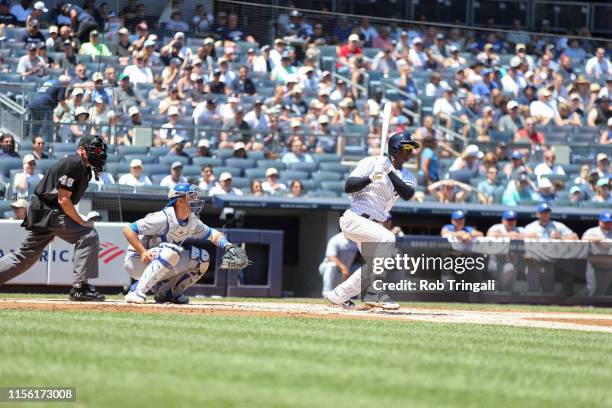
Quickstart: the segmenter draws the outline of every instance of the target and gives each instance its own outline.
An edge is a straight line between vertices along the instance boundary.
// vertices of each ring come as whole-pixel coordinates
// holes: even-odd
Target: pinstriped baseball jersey
[[[389,212],[399,197],[396,192],[389,177],[386,175],[380,180],[375,180],[360,191],[350,195],[350,209],[357,214],[368,214],[372,220],[384,222],[389,216]],[[387,157],[372,156],[362,159],[351,173],[349,177],[366,177],[373,173],[376,165],[377,161],[387,160]],[[401,170],[393,169],[392,171],[396,174],[409,185],[416,189],[417,182],[410,170],[404,168]]]

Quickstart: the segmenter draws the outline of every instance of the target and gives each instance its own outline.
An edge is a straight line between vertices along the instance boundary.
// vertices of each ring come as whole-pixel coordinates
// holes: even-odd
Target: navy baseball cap
[[[612,222],[612,212],[607,211],[602,213],[599,216],[599,221],[606,222]]]
[[[511,210],[506,210],[502,215],[502,219],[505,220],[516,220],[517,218],[517,214],[515,211]]]
[[[511,158],[513,159],[522,160],[523,158],[523,156],[521,152],[519,151],[514,151]]]
[[[547,203],[540,203],[537,208],[537,212],[543,212],[547,211],[551,212],[552,210],[551,206]]]
[[[463,219],[465,218],[465,214],[464,211],[460,210],[456,210],[451,214],[451,218],[452,220]]]

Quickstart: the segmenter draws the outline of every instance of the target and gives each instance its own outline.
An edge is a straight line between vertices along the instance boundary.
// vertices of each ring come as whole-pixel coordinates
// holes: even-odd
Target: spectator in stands
[[[20,58],[16,70],[16,72],[21,75],[23,79],[33,76],[37,76],[41,77],[45,75],[45,67],[46,65],[43,59],[37,55],[37,43],[28,43],[26,46],[27,50],[27,54]]]
[[[575,73],[571,59],[567,54],[562,54],[559,59],[559,66],[557,72],[563,76],[564,82],[566,84],[573,82],[576,78],[576,73]]]
[[[47,68],[54,68],[55,66],[55,62],[53,58],[47,54],[47,47],[45,43],[43,42],[38,42],[37,45],[37,53],[38,57],[42,59],[44,62],[44,67]]]
[[[586,62],[585,69],[586,74],[593,77],[597,80],[604,78],[612,74],[612,64],[606,56],[606,50],[602,47],[598,47],[596,50],[595,55]]]
[[[449,169],[449,173],[450,172],[462,171],[468,173],[472,177],[478,177],[480,169],[481,160],[484,156],[484,153],[479,149],[477,145],[468,145],[462,154],[458,157],[455,160]]]
[[[612,108],[609,103],[609,95],[604,95],[599,98],[595,107],[588,112],[587,122],[588,126],[595,127],[603,127],[607,125],[607,121],[612,117]]]
[[[460,203],[465,201],[469,196],[473,190],[473,188],[467,184],[451,179],[445,179],[429,184],[427,188],[428,193],[434,195],[437,201],[441,203]]]
[[[58,103],[53,112],[53,118],[54,122],[59,123],[68,123],[73,121],[74,117],[74,113],[77,108],[83,106],[84,94],[83,89],[79,88],[73,88],[72,92],[70,95],[70,100],[66,100]]]
[[[271,73],[273,67],[273,63],[270,57],[270,45],[264,45],[260,50],[261,54],[255,57],[250,68],[252,72],[259,73]]]
[[[164,100],[168,95],[168,91],[163,86],[163,79],[159,76],[154,76],[153,85],[154,83],[154,88],[149,91],[147,98],[151,100],[159,100],[157,101]]]
[[[303,90],[301,86],[295,86],[292,90],[287,102],[290,106],[293,114],[297,115],[301,117],[305,115],[308,110],[308,106],[303,99]]]
[[[143,51],[136,51],[132,56],[132,60],[133,64],[126,67],[124,70],[123,74],[128,76],[130,81],[132,85],[136,86],[141,83],[148,84],[153,84],[153,74],[151,68],[147,66],[147,65]]]
[[[439,164],[439,159],[437,153],[436,154],[437,143],[436,139],[429,134],[422,139],[423,148],[421,152],[420,163],[420,169],[423,175],[423,182],[425,187],[429,186],[432,183],[439,181],[440,177],[439,173],[440,169]]]
[[[209,30],[212,26],[214,19],[212,15],[209,16],[205,10],[203,4],[198,4],[195,10],[195,14],[192,18],[191,22],[193,29],[197,32],[209,32]]]
[[[559,164],[555,164],[556,158],[555,152],[551,149],[544,152],[544,162],[537,165],[534,169],[534,173],[539,181],[543,175],[566,175],[563,169]]]
[[[559,103],[557,112],[555,116],[554,121],[557,126],[581,126],[581,119],[577,112],[571,112],[569,105],[565,103]]]
[[[33,138],[32,145],[32,151],[31,153],[35,160],[48,159],[48,155],[44,149],[45,143],[44,138],[41,136],[36,136]]]
[[[303,141],[297,136],[292,138],[289,144],[290,146],[290,152],[285,153],[282,158],[282,162],[288,165],[292,163],[314,163],[313,157],[309,154],[303,151],[304,146]]]
[[[607,120],[607,128],[603,129],[602,129],[599,140],[600,144],[605,144],[603,145],[612,144],[612,117]]]
[[[393,71],[397,71],[397,66],[396,59],[393,53],[393,46],[390,44],[384,47],[376,47],[382,49],[374,58],[372,65],[372,70],[382,72],[386,74]]]
[[[346,73],[350,64],[350,59],[355,56],[362,55],[363,51],[360,45],[360,39],[358,34],[352,34],[348,36],[348,41],[344,44],[337,46],[337,51],[336,49],[338,59],[337,62],[337,67],[339,71]]]
[[[230,95],[227,99],[227,103],[221,105],[220,110],[223,121],[228,121],[235,117],[235,113],[239,106],[240,98],[237,94],[233,94],[235,95]]]
[[[450,87],[446,81],[441,80],[441,76],[439,72],[433,72],[430,77],[430,81],[426,84],[425,89],[425,95],[432,97],[441,98],[444,94],[446,90]]]
[[[183,171],[183,164],[179,161],[172,162],[170,174],[166,176],[161,180],[160,185],[169,189],[173,189],[176,184],[187,183],[187,179],[182,175]]]
[[[299,180],[292,180],[290,184],[289,194],[288,192],[287,196],[291,198],[298,198],[304,196],[304,190],[302,182]]]
[[[476,238],[483,236],[483,233],[471,226],[466,226],[465,221],[466,215],[464,211],[460,210],[456,210],[451,215],[451,223],[444,225],[441,231],[441,237],[451,240],[458,240],[464,242],[469,242]]]
[[[12,135],[8,134],[9,133],[5,133],[0,136],[0,159],[4,158],[13,157],[18,158],[19,154],[15,150],[15,141]]]
[[[193,66],[190,64],[186,64],[183,68],[182,75],[178,81],[176,85],[179,93],[179,97],[183,100],[185,100],[189,98],[192,92],[195,88],[195,82],[193,79]]]
[[[612,203],[612,196],[610,195],[609,180],[608,178],[600,178],[596,184],[596,191],[595,189],[596,194],[592,197],[591,202],[607,203]]]
[[[524,162],[524,155],[520,150],[516,150],[511,153],[510,162],[505,165],[502,170],[504,175],[505,175],[506,179],[514,179],[518,172],[524,172],[531,173],[531,169]]]
[[[25,198],[29,197],[30,193],[42,179],[43,175],[36,170],[36,158],[31,154],[26,154],[23,159],[23,171],[15,175],[13,183],[14,194],[15,194],[17,198]]]
[[[287,83],[290,79],[294,79],[297,72],[295,68],[292,64],[291,55],[289,52],[285,51],[281,56],[280,64],[275,65],[269,77],[273,80]]]
[[[99,42],[99,34],[97,30],[92,30],[89,35],[89,41],[82,44],[78,53],[82,55],[87,55],[92,57],[103,56],[111,56],[112,54],[106,45],[106,44]]]
[[[59,29],[59,35],[54,42],[53,50],[57,52],[65,51],[64,50],[70,41],[70,46],[74,48],[74,47],[79,48],[77,39],[73,37],[73,33],[69,25],[62,25]]]
[[[268,116],[263,112],[263,101],[261,98],[257,98],[254,103],[253,109],[246,114],[244,118],[245,122],[248,124],[250,129],[254,132],[266,133],[270,131],[270,124]]]
[[[243,142],[239,141],[235,143],[234,142],[232,158],[233,157],[234,158],[244,159],[248,158],[247,155],[247,148],[246,146]]]
[[[46,39],[44,35],[39,31],[40,24],[38,19],[32,19],[26,27],[26,31],[21,38],[21,42],[27,43],[32,43],[36,44],[40,42],[46,43]]]
[[[537,192],[539,196],[537,201],[542,201],[550,203],[555,200],[556,196],[555,187],[551,181],[546,177],[541,177],[538,181],[537,188],[538,186]]]
[[[535,120],[531,118],[525,119],[525,127],[521,129],[515,134],[514,139],[514,143],[531,143],[532,147],[536,147],[541,148],[544,144],[544,135],[539,131],[535,130]]]
[[[521,68],[523,64],[522,60],[516,56],[510,59],[510,67],[505,75],[501,78],[501,83],[504,92],[513,93],[517,98],[522,90],[527,86],[527,83],[521,72]]]
[[[317,125],[314,130],[314,136],[316,140],[315,145],[315,153],[334,153],[343,149],[344,139],[342,136],[338,136],[336,132],[331,128],[329,118],[327,115],[320,115],[317,119]]]
[[[138,90],[134,88],[130,82],[129,76],[124,73],[119,76],[119,86],[115,89],[114,96],[116,99],[116,105],[124,107],[124,109],[134,106],[139,107],[137,106],[145,107],[146,103]]]
[[[206,88],[206,92],[214,94],[227,94],[231,91],[226,86],[225,82],[221,81],[221,77],[222,73],[220,70],[215,70],[212,75],[211,81],[207,83]]]
[[[568,195],[568,200],[573,204],[578,205],[582,202],[583,202],[585,198],[585,194],[583,191],[580,186],[575,185],[570,188]]]
[[[179,113],[184,110],[184,100],[180,96],[178,88],[176,85],[170,85],[168,95],[165,99],[161,101],[158,107],[159,114],[162,115],[167,114],[170,107],[174,107],[178,109]]]
[[[454,89],[447,85],[444,88],[444,92],[443,96],[435,100],[432,110],[433,115],[436,116],[445,123],[448,128],[452,128],[452,120],[451,116],[458,116],[462,110],[462,108],[458,101],[455,99],[456,94]]]
[[[219,148],[232,148],[235,142],[241,141],[246,144],[250,142],[251,135],[250,132],[250,128],[248,124],[244,119],[244,110],[241,106],[237,106],[235,113],[235,116],[225,121],[222,126],[220,136]]]
[[[250,185],[250,195],[260,197],[266,195],[265,192],[262,187],[262,183],[261,180],[257,179],[252,179]]]
[[[533,185],[526,171],[522,171],[516,173],[515,179],[509,182],[504,191],[502,198],[502,204],[508,206],[517,206],[521,200],[532,201],[537,201],[538,196],[533,187]]]
[[[557,113],[555,107],[550,103],[552,95],[548,88],[541,88],[538,92],[538,100],[531,103],[530,106],[530,115],[540,124],[545,125],[549,123],[554,118]]]
[[[498,168],[491,166],[486,169],[486,174],[487,178],[479,183],[476,190],[479,202],[480,204],[490,205],[494,204],[494,200],[497,192],[501,187],[497,180]]]
[[[428,59],[427,55],[424,51],[424,47],[423,40],[419,37],[414,37],[411,42],[411,47],[408,53],[407,59],[410,64],[415,68],[424,68],[427,64]]]
[[[215,178],[212,165],[203,165],[201,171],[201,177],[199,181],[199,189],[205,194],[209,194],[210,190],[214,187],[215,183]]]
[[[183,141],[186,136],[186,131],[178,124],[178,120],[180,116],[180,110],[175,106],[170,106],[167,112],[167,116],[168,122],[164,123],[161,128],[159,134],[160,142],[159,140],[158,144],[162,145],[164,144],[168,145],[172,144],[177,137]]]
[[[112,55],[119,57],[128,57],[132,54],[134,50],[130,41],[130,33],[128,29],[123,26],[118,32],[118,37],[117,41],[112,44]]]
[[[254,84],[250,78],[248,78],[248,67],[245,65],[241,65],[238,70],[238,76],[234,79],[230,85],[230,88],[233,93],[252,95],[256,93],[256,89]]]
[[[194,120],[195,124],[205,124],[210,123],[221,119],[221,114],[218,106],[217,105],[217,99],[212,95],[204,102],[199,104],[194,110],[192,116]]]
[[[122,175],[119,179],[118,184],[133,186],[141,186],[152,185],[152,183],[148,176],[144,175],[143,172],[144,167],[142,161],[139,159],[133,159],[130,163],[130,173]]]
[[[211,151],[210,150],[210,141],[207,139],[200,139],[197,144],[197,146],[196,150],[194,154],[194,157],[213,157],[213,155]]]
[[[287,191],[287,187],[283,183],[279,182],[278,177],[278,172],[276,168],[271,167],[266,170],[265,177],[266,175],[266,181],[262,183],[262,187],[263,191],[271,195],[276,195],[285,193]]]
[[[519,104],[514,100],[510,100],[506,105],[506,109],[507,113],[500,118],[498,123],[498,127],[500,131],[511,131],[513,136],[520,128],[521,130],[524,126],[524,122],[523,118],[519,114]]]
[[[19,25],[19,21],[15,15],[11,13],[9,7],[11,2],[7,0],[2,0],[0,3],[0,27],[4,28],[5,27],[14,27]]]
[[[9,219],[16,220],[24,220],[26,217],[28,210],[29,205],[27,201],[25,199],[21,198],[14,201],[16,202],[11,203],[11,209],[13,210],[14,216]]]
[[[63,141],[67,143],[73,143],[78,142],[79,139],[88,133],[89,124],[88,120],[90,116],[89,110],[83,106],[76,108],[74,115],[74,123],[70,124],[66,130],[65,137]]]
[[[90,119],[90,124],[95,125],[94,132],[98,133],[101,128],[100,125],[108,122],[107,114],[108,112],[107,106],[103,98],[98,94],[93,101],[93,107],[89,109],[90,114],[89,121]]]
[[[233,187],[232,182],[232,177],[231,173],[227,172],[222,172],[219,178],[219,184],[211,188],[209,192],[210,196],[219,195],[224,195],[228,194],[231,195],[242,196],[243,192],[239,189],[235,187]]]
[[[483,51],[479,53],[476,57],[476,59],[487,67],[491,67],[500,65],[500,59],[499,55],[495,52],[493,43],[488,43],[484,45]]]
[[[92,76],[93,89],[88,89],[83,99],[83,103],[89,103],[97,98],[101,98],[106,105],[111,105],[111,97],[104,85],[104,75],[100,72],[95,72]]]
[[[186,22],[182,20],[182,13],[178,10],[174,10],[171,15],[171,19],[165,23],[165,29],[174,32],[184,32],[189,31],[189,26]]]

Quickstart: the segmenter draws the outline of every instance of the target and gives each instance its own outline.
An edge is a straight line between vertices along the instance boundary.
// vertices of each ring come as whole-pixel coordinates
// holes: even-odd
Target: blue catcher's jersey
[[[190,213],[189,218],[183,221],[178,220],[173,207],[167,207],[160,211],[149,214],[143,218],[131,224],[130,228],[139,235],[140,239],[146,249],[157,247],[160,243],[165,242],[181,246],[186,239],[191,238],[195,238],[208,239],[216,230],[207,226],[194,214]],[[130,245],[129,250],[134,250]]]

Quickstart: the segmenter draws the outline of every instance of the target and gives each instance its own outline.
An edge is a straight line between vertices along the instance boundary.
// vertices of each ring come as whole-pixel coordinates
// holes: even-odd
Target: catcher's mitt
[[[220,267],[222,269],[242,269],[246,267],[251,264],[245,251],[240,247],[232,244],[228,244],[225,248],[225,252],[222,258],[222,261]]]

